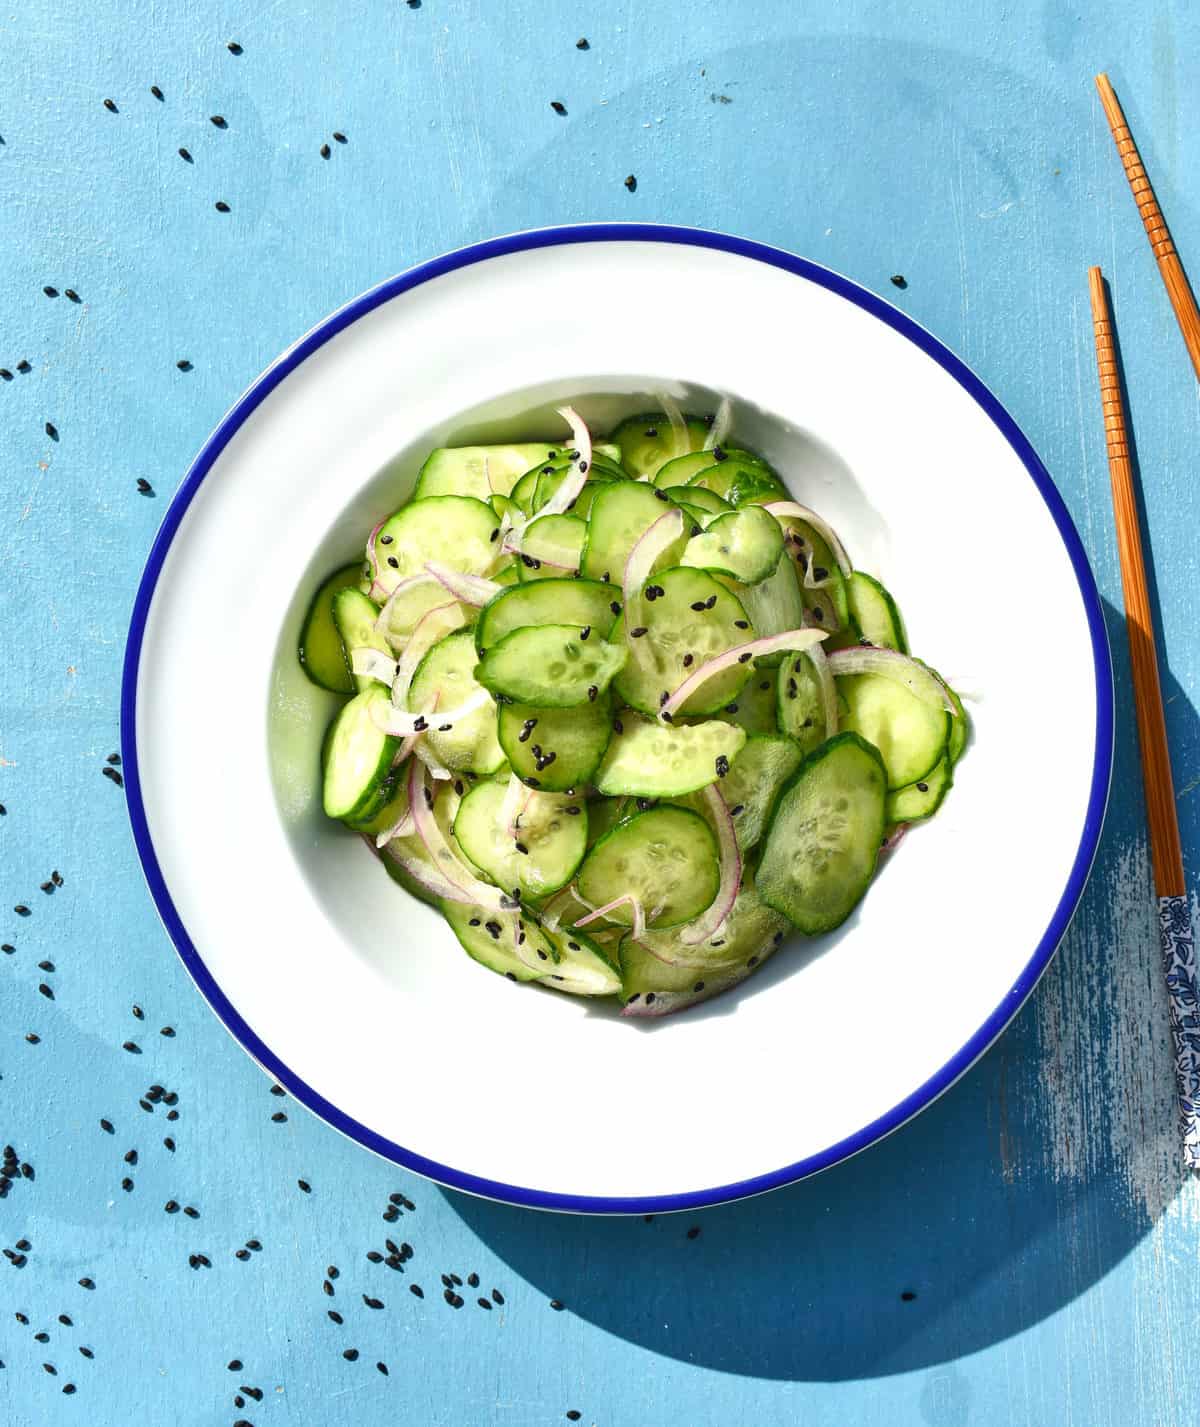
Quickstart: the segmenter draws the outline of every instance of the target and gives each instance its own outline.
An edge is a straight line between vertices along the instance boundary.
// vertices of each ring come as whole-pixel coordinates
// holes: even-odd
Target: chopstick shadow
[[[642,1217],[547,1216],[443,1190],[454,1211],[516,1272],[580,1318],[659,1354],[731,1373],[794,1381],[832,1381],[904,1372],[952,1360],[1008,1338],[1061,1309],[1109,1272],[1168,1214],[1186,1179],[1177,1147],[1166,1007],[1161,981],[1123,616],[1105,606],[1117,677],[1117,758],[1106,829],[1089,888],[1059,954],[1016,1021],[976,1066],[922,1115],[870,1150],[805,1182],[751,1200],[698,1212]],[[1200,719],[1166,669],[1163,678],[1179,783],[1200,759]],[[805,1087],[777,1086],[748,1101],[747,1114],[801,1114]],[[1200,793],[1180,792],[1185,847],[1200,839]],[[863,1053],[886,1057],[889,1027]],[[698,1117],[695,1133],[712,1132]]]

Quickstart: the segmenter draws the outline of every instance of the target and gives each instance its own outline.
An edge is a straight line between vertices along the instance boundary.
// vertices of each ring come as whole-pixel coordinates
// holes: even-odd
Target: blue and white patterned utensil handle
[[[1159,898],[1159,919],[1161,954],[1168,994],[1171,1026],[1173,1036],[1181,1134],[1186,1164],[1193,1169],[1200,1169],[1200,988],[1198,984],[1194,936],[1187,896],[1165,896]]]

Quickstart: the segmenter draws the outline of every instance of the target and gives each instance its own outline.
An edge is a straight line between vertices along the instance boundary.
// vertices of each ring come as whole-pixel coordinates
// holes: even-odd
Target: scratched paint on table
[[[1200,448],[1197,391],[1090,86],[1096,68],[1112,71],[1183,256],[1200,266],[1200,90],[1185,81],[1200,22],[1185,9],[984,4],[969,26],[925,0],[894,14],[861,0],[804,7],[768,0],[723,7],[484,5],[475,0],[216,3],[201,20],[141,1],[65,6],[37,1],[0,22],[0,1037],[0,1419],[16,1424],[103,1423],[536,1423],[953,1427],[1076,1421],[1092,1427],[1194,1427],[1200,1416],[1189,1375],[1200,1327],[1195,1251],[1200,1195],[1174,1156],[1170,1074],[1109,502],[1082,275],[1094,260],[1112,277],[1161,604],[1167,709],[1189,873],[1200,841],[1195,451]],[[915,1123],[849,1165],[754,1203],[647,1222],[549,1219],[445,1193],[364,1154],[278,1096],[202,1005],[155,920],[130,846],[115,731],[121,654],[132,594],[161,513],[200,442],[255,373],[324,314],[393,271],[489,233],[553,222],[633,217],[723,227],[808,254],[886,295],[967,358],[1031,436],[1066,496],[1108,600],[1122,722],[1108,831],[1079,917],[1033,999],[988,1057]],[[406,1063],[402,1026],[384,1072],[402,1097],[437,1068]],[[736,314],[714,313],[714,340],[738,340]],[[1036,583],[1021,585],[1019,614],[1036,622]]]

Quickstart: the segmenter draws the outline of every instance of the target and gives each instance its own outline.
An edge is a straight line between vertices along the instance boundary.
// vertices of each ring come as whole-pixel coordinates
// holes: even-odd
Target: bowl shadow
[[[954,1359],[1008,1338],[1059,1310],[1097,1282],[1153,1230],[1187,1181],[1176,1138],[1172,1075],[1122,615],[1105,605],[1117,672],[1118,748],[1108,819],[1094,872],[1071,929],[1037,990],[1004,1035],[961,1080],[923,1113],[873,1148],[806,1181],[750,1200],[697,1212],[646,1217],[554,1217],[443,1190],[449,1205],[514,1271],[590,1323],[658,1354],[730,1373],[793,1381],[838,1381],[909,1371]],[[1175,756],[1194,761],[1200,752],[1200,718],[1166,668],[1163,677]],[[1185,845],[1200,836],[1200,800],[1182,798]],[[865,1053],[885,1055],[890,1026]]]

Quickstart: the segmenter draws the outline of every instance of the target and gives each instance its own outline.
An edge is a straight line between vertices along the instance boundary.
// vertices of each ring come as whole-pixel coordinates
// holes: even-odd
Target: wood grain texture
[[[984,3],[966,27],[955,7],[757,0],[721,7],[366,0],[216,3],[197,15],[145,0],[31,4],[0,17],[0,243],[0,534],[0,946],[0,1091],[0,1137],[29,1168],[0,1202],[0,1240],[25,1262],[0,1261],[0,1420],[6,1423],[308,1424],[537,1427],[579,1410],[583,1427],[969,1427],[1195,1427],[1200,1193],[1176,1168],[1173,1093],[1128,667],[1117,658],[1118,760],[1105,838],[1079,915],[1037,993],[993,1051],[918,1121],[850,1164],[757,1202],[647,1223],[545,1218],[445,1194],[368,1156],[278,1096],[201,1003],[155,919],[130,844],[121,788],[101,772],[115,747],[120,663],[132,592],[166,500],[210,428],[255,373],[327,311],[396,269],[499,230],[584,219],[674,220],[740,231],[823,260],[892,299],[972,362],[1035,442],[1076,519],[1121,640],[1119,575],[1081,262],[1098,261],[1113,278],[1145,493],[1145,531],[1186,870],[1194,877],[1200,840],[1200,556],[1197,551],[1200,408],[1171,313],[1090,85],[1110,62],[1182,253],[1200,252],[1200,91],[1191,79],[1200,18],[1185,8]],[[764,1086],[747,1113],[797,1114],[819,1086]],[[409,1063],[401,1025],[384,1070],[402,1098],[438,1067]],[[1038,638],[1035,578],[1012,597]],[[714,340],[743,340],[735,314],[713,313]],[[464,1278],[461,1310],[443,1300],[441,1274]],[[387,1267],[387,1239],[414,1251],[398,1270]],[[447,1055],[480,1055],[448,1033]],[[1046,737],[1071,737],[1046,710]]]
[[[1187,895],[1152,615],[1134,477],[1134,453],[1131,448],[1115,333],[1105,283],[1099,267],[1091,267],[1088,275],[1102,414],[1108,458],[1143,775],[1151,856],[1157,893],[1159,897]]]
[[[1098,74],[1096,85],[1112,135],[1168,296],[1196,374],[1200,379],[1200,314],[1185,271],[1118,99],[1107,74]]]

